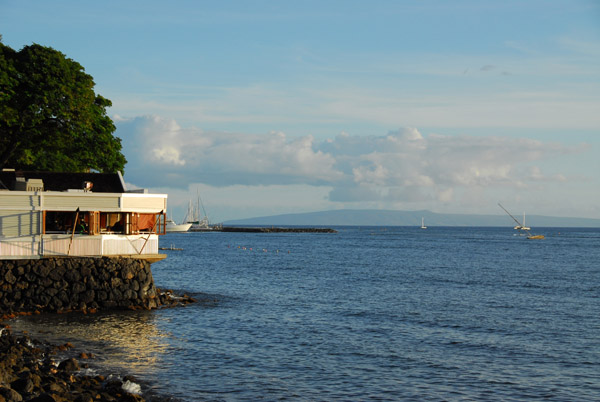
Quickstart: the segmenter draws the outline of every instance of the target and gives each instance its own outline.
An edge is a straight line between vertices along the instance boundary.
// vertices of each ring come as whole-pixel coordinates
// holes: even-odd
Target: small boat
[[[192,225],[191,223],[185,223],[179,224],[175,223],[172,219],[167,219],[166,222],[166,232],[170,233],[177,232],[185,232],[189,231],[189,230]]]
[[[424,225],[424,217],[422,217],[422,223],[420,228],[423,229],[427,229],[427,226]]]

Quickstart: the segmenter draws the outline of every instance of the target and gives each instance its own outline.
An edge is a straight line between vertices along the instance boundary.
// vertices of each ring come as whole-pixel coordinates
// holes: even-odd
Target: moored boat
[[[170,233],[173,232],[188,232],[192,225],[191,223],[185,223],[179,224],[175,223],[172,219],[167,219],[166,222],[166,232]]]

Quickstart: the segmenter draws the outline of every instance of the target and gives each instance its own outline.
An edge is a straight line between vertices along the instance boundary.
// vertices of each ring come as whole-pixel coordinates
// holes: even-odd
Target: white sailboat
[[[523,220],[522,224],[523,225],[519,224],[513,228],[516,230],[531,230],[531,228],[526,226],[525,223],[525,211],[523,214]]]
[[[522,223],[520,222],[511,214],[499,203],[498,204],[517,224],[518,225],[514,227],[514,229],[523,230],[527,233],[527,239],[543,239],[546,237],[543,235],[535,235],[531,234],[530,229],[530,228],[525,226],[524,222]]]
[[[427,226],[424,225],[424,217],[422,217],[422,220],[421,229],[427,229]]]
[[[188,229],[191,231],[208,231],[213,230],[209,223],[208,217],[206,215],[205,211],[204,217],[200,220],[200,205],[202,205],[203,211],[204,207],[200,199],[198,196],[198,200],[195,206],[193,205],[191,200],[189,201],[188,210],[185,220],[191,227]]]

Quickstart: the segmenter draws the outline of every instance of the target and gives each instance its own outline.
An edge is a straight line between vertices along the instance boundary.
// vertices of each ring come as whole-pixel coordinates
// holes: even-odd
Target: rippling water
[[[156,285],[196,296],[201,302],[182,308],[145,312],[105,313],[85,316],[77,314],[19,318],[12,325],[57,342],[72,341],[78,348],[99,354],[98,362],[116,373],[131,373],[148,382],[154,392],[170,395],[181,401],[226,400],[551,400],[600,400],[600,229],[547,229],[535,231],[548,237],[543,241],[514,236],[511,228],[341,228],[338,234],[301,234],[197,233],[171,234],[161,237],[161,246],[183,247],[184,251],[168,251],[168,258],[152,266]]]

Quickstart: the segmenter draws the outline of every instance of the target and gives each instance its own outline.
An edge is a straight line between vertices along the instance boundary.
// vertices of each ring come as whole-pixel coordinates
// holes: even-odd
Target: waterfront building
[[[48,257],[89,257],[118,256],[144,258],[153,262],[165,257],[158,253],[158,236],[165,233],[167,194],[152,194],[144,190],[127,191],[123,178],[120,173],[67,173],[20,171],[5,168],[0,174],[0,259],[32,259]]]

